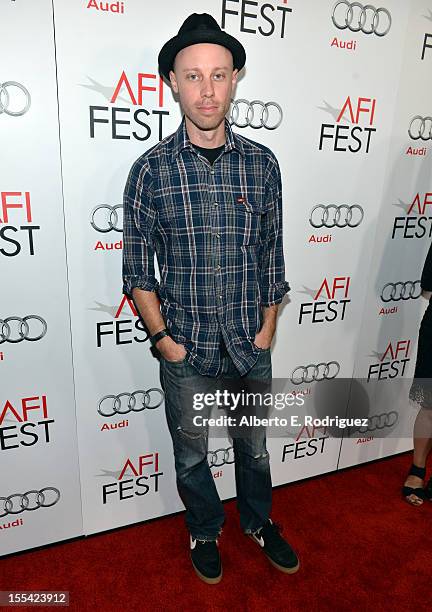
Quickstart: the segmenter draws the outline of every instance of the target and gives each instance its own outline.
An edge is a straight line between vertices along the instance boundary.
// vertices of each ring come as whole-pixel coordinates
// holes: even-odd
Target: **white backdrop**
[[[0,304],[0,436],[0,555],[72,537],[101,531],[182,510],[177,493],[171,443],[165,421],[158,366],[132,304],[121,294],[122,193],[130,166],[139,155],[178,128],[182,113],[170,90],[157,73],[157,53],[191,12],[208,12],[245,46],[248,61],[233,96],[234,100],[271,102],[267,127],[233,126],[233,130],[270,147],[278,158],[283,174],[285,275],[292,289],[281,308],[272,355],[274,378],[294,378],[292,387],[303,392],[314,407],[320,382],[296,384],[301,366],[332,362],[338,378],[354,379],[338,399],[337,414],[351,414],[358,380],[384,376],[381,364],[406,365],[402,378],[413,375],[418,325],[427,302],[421,299],[398,300],[399,287],[382,290],[389,283],[418,281],[430,240],[430,126],[426,123],[422,141],[416,117],[430,116],[432,47],[431,12],[425,0],[383,0],[377,13],[368,8],[360,25],[377,32],[354,31],[361,10],[333,0],[281,0],[254,4],[227,0],[150,3],[133,0],[112,3],[87,0],[0,0],[0,8],[9,54],[0,57],[0,133],[7,152],[1,168],[0,263],[4,287]],[[332,438],[325,429],[302,428],[268,440],[274,485],[281,484],[411,449],[407,433],[415,411],[408,409],[407,390],[381,379],[379,385],[365,385],[371,426],[363,437]],[[210,449],[229,462],[212,469],[222,498],[236,495],[228,439],[211,439]],[[134,401],[141,401],[146,391],[148,408],[138,412],[127,410]],[[40,435],[34,443],[21,430],[24,421]],[[23,338],[46,330],[46,334],[35,342]],[[238,123],[245,122],[245,102],[241,102]],[[44,319],[9,320],[33,314]]]

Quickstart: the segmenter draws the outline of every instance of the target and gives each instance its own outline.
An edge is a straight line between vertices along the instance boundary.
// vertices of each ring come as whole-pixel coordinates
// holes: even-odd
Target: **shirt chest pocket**
[[[260,240],[261,220],[263,212],[260,201],[248,199],[241,202],[235,202],[235,206],[232,217],[233,229],[233,234],[236,244],[242,246],[250,246],[259,244]]]

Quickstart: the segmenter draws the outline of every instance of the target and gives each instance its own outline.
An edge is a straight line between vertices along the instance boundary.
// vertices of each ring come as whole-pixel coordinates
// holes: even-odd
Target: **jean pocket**
[[[181,365],[184,363],[185,363],[187,357],[187,353],[184,358],[180,360],[176,361],[167,360],[166,358],[162,356],[162,358],[166,364],[175,365]]]
[[[271,347],[265,348],[259,347],[254,343],[253,342],[254,347],[260,352],[267,352],[271,350]]]

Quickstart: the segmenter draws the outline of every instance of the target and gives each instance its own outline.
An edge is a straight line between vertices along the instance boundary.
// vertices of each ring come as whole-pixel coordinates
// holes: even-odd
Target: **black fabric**
[[[225,144],[215,148],[205,148],[194,144],[194,148],[196,149],[203,155],[207,158],[210,164],[214,164],[213,163],[225,146]]]
[[[164,44],[158,56],[158,61],[159,71],[169,82],[169,72],[173,67],[174,60],[177,53],[182,49],[190,45],[201,43],[209,43],[221,45],[225,47],[232,53],[233,59],[233,68],[242,69],[245,64],[246,58],[246,53],[242,44],[234,37],[221,29],[218,23],[210,14],[204,13],[200,14],[194,13],[185,19],[177,34]]]
[[[431,243],[424,265],[421,278],[421,288],[427,291],[432,291],[432,243]]]
[[[430,300],[429,304],[423,316],[420,327],[418,337],[417,356],[413,383],[411,387],[409,395],[410,399],[426,409],[432,409],[432,305]]]
[[[421,321],[418,337],[417,356],[413,382],[409,394],[409,398],[421,407],[427,409],[432,409],[432,306],[431,299]],[[423,268],[421,279],[421,288],[426,291],[432,291],[432,244],[431,242]]]

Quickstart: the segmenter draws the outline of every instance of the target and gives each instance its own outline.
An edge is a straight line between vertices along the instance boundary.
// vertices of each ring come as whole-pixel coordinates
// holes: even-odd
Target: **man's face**
[[[170,71],[170,79],[174,91],[179,94],[180,103],[184,113],[195,126],[202,130],[213,130],[220,125],[229,109],[232,91],[237,79],[238,69],[233,70],[233,58],[231,52],[223,46],[210,43],[199,43],[184,48],[176,55],[174,67],[175,72]]]

